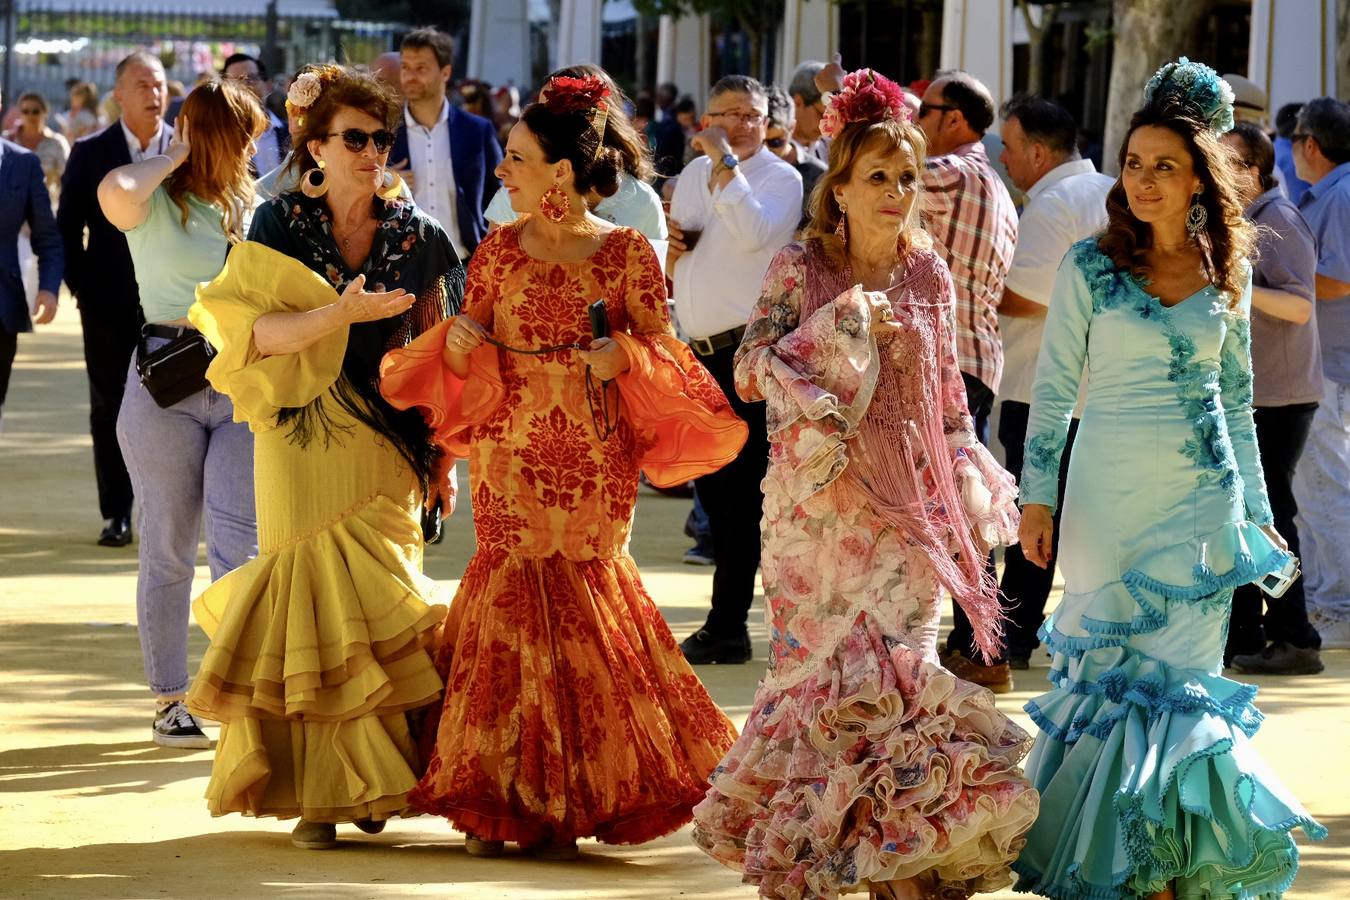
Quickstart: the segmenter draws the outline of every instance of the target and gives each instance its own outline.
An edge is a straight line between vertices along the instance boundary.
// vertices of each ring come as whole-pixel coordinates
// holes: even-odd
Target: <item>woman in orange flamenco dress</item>
[[[470,855],[496,855],[511,840],[546,858],[574,858],[580,836],[613,843],[641,843],[681,827],[706,790],[706,779],[736,738],[735,730],[686,663],[627,552],[640,468],[656,485],[682,482],[731,461],[747,433],[711,377],[670,333],[663,276],[650,243],[634,229],[614,226],[588,213],[583,198],[591,190],[612,195],[621,171],[618,152],[604,144],[606,88],[598,78],[555,78],[512,131],[498,172],[518,211],[540,211],[492,232],[472,257],[463,313],[384,358],[381,387],[391,404],[422,409],[448,456],[468,457],[477,544],[444,625],[438,666],[447,683],[427,772],[408,797],[415,807],[446,817],[465,837]],[[587,307],[602,297],[611,338],[593,340]]]

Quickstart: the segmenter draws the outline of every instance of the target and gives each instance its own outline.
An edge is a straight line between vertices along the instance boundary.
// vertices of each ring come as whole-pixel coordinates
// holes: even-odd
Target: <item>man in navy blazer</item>
[[[32,331],[32,324],[48,324],[55,316],[63,266],[63,253],[61,239],[56,227],[41,165],[36,155],[15,143],[0,138],[0,410],[2,414],[17,345],[17,333]],[[39,287],[35,315],[30,318],[27,297],[21,274],[18,252],[19,231],[25,223],[30,227],[30,242],[38,259]]]
[[[117,167],[166,152],[173,130],[162,121],[168,100],[164,69],[157,57],[139,50],[121,61],[117,67],[114,94],[124,114],[116,123],[74,143],[63,177],[60,203],[56,218],[66,254],[65,281],[77,300],[82,325],[86,366],[90,384],[91,422],[100,511],[107,523],[97,542],[105,546],[125,546],[131,542],[132,487],[116,436],[116,424],[131,359],[139,339],[139,292],[125,236],[109,222],[100,209],[96,193],[103,176]]]
[[[412,31],[402,40],[400,80],[405,99],[404,118],[396,133],[396,140],[388,164],[410,181],[417,206],[441,223],[462,259],[467,259],[486,234],[488,226],[483,214],[500,184],[494,172],[503,155],[492,122],[457,108],[447,101],[447,87],[452,73],[453,45],[450,37],[432,27]]]

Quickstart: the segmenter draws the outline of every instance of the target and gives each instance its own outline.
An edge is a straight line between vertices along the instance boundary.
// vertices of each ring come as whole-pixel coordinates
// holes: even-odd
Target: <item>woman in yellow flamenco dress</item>
[[[604,197],[615,192],[619,171],[618,152],[605,144],[604,85],[595,77],[554,80],[513,129],[499,173],[517,211],[541,211],[493,231],[473,255],[462,314],[385,358],[380,387],[394,405],[422,408],[449,454],[469,458],[476,546],[446,620],[438,663],[448,687],[426,774],[409,797],[414,806],[443,816],[466,835],[470,855],[493,855],[511,840],[548,859],[573,858],[576,838],[591,836],[608,843],[639,843],[672,831],[689,821],[713,768],[735,739],[734,728],[693,673],[644,587],[627,549],[640,469],[657,485],[684,481],[733,459],[747,431],[707,372],[670,332],[663,277],[650,243],[632,228],[616,227],[588,213],[583,198],[593,188]],[[593,340],[587,307],[601,298],[612,339]]]
[[[306,114],[296,154],[308,191],[284,194],[257,210],[248,240],[234,249],[218,279],[200,288],[189,318],[219,350],[207,374],[213,387],[232,398],[237,416],[255,432],[255,475],[260,555],[214,584],[194,604],[196,619],[212,640],[188,697],[191,710],[222,723],[207,797],[211,813],[301,818],[291,836],[295,845],[313,850],[336,846],[336,823],[351,822],[371,834],[408,807],[406,796],[422,769],[407,713],[437,701],[442,685],[428,649],[445,608],[427,605],[434,585],[421,574],[423,504],[449,498],[439,453],[420,414],[396,411],[380,398],[377,382],[380,357],[438,322],[458,300],[463,270],[442,229],[410,203],[378,196],[398,105],[375,79],[330,66],[298,80],[289,100]]]

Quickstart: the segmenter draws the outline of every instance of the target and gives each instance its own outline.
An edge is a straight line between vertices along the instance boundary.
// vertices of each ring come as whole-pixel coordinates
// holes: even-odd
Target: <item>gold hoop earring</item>
[[[387,201],[397,199],[402,193],[404,182],[399,173],[386,167],[383,177],[383,186],[377,193],[380,198]]]
[[[320,198],[326,194],[328,186],[324,171],[325,165],[324,161],[320,160],[315,167],[308,170],[302,175],[300,182],[300,190],[306,196],[312,199]]]

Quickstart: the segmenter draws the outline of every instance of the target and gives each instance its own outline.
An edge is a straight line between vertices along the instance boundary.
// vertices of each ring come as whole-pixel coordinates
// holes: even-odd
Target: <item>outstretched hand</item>
[[[340,297],[339,308],[345,320],[349,323],[376,321],[398,315],[409,309],[417,297],[400,288],[392,291],[378,292],[367,292],[363,290],[365,282],[365,274],[359,274],[348,285]]]

